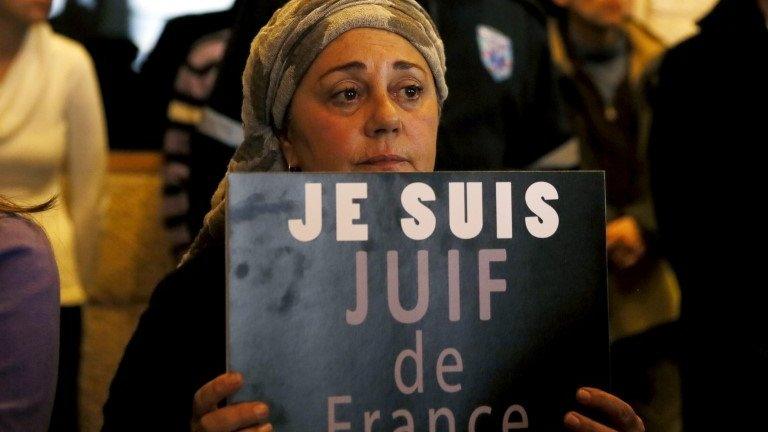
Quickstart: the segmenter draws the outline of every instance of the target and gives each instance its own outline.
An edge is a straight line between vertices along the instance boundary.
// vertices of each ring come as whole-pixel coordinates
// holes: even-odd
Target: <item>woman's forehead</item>
[[[309,69],[313,75],[323,76],[337,69],[342,69],[346,66],[353,69],[363,69],[379,66],[383,66],[401,70],[411,68],[421,69],[425,73],[430,70],[426,61],[417,49],[403,37],[390,31],[368,28],[357,28],[344,33],[328,45],[320,54]]]

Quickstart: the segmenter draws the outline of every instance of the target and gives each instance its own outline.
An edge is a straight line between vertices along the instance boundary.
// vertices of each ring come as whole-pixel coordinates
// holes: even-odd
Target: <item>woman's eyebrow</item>
[[[321,79],[335,72],[344,72],[361,71],[366,70],[366,65],[359,61],[353,61],[335,67],[327,71],[321,75],[320,79]]]
[[[409,62],[407,61],[402,60],[395,62],[393,65],[393,69],[398,70],[404,70],[417,69],[424,73],[426,73],[426,71],[420,66],[414,63]]]

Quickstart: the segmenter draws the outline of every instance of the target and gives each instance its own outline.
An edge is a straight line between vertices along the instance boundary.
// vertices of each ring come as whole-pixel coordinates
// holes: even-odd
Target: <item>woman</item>
[[[440,109],[447,96],[443,45],[429,17],[414,0],[292,0],[276,13],[255,39],[245,73],[243,114],[246,138],[230,164],[229,171],[328,171],[332,172],[433,171]],[[219,404],[239,389],[243,378],[237,373],[221,374],[226,370],[225,323],[224,209],[227,184],[223,181],[213,199],[213,210],[207,215],[205,225],[180,268],[160,283],[132,339],[113,382],[105,409],[104,431],[147,429],[210,431],[272,431],[267,404],[256,401],[219,408]],[[619,430],[642,431],[642,423],[626,404],[598,390],[584,389],[578,394],[583,402],[615,419]],[[575,430],[591,430],[592,420],[571,412],[565,420]]]
[[[30,208],[14,205],[0,196],[0,430],[9,432],[18,431],[45,431],[48,427],[55,390],[58,346],[59,306],[59,285],[57,269],[49,242],[41,229],[25,217],[29,214],[49,209],[52,203]]]
[[[52,429],[77,430],[77,387],[80,356],[81,326],[81,307],[86,300],[85,289],[93,272],[98,230],[102,207],[100,202],[106,161],[106,134],[98,85],[90,57],[79,44],[53,33],[46,21],[51,4],[50,0],[0,0],[0,124],[0,193],[28,202],[42,202],[52,195],[64,197],[56,207],[40,215],[39,222],[50,236],[61,279],[61,344],[59,380]]]

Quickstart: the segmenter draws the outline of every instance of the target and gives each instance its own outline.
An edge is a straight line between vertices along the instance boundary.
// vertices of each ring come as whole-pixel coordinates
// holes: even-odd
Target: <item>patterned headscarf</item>
[[[445,79],[446,66],[443,44],[429,15],[415,0],[292,0],[275,13],[254,39],[243,77],[244,98],[242,112],[244,127],[244,142],[240,145],[228,166],[228,172],[286,171],[286,163],[281,151],[277,131],[283,129],[286,114],[294,93],[302,78],[321,51],[342,34],[355,28],[369,28],[390,31],[408,40],[423,56],[430,68],[436,84],[438,101],[441,106],[449,94]],[[181,263],[185,262],[212,241],[223,238],[225,230],[225,213],[228,184],[226,176],[220,183],[212,198],[210,212],[206,215],[203,227]]]

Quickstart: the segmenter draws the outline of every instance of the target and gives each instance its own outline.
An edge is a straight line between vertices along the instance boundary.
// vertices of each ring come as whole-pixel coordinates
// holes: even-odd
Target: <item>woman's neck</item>
[[[28,30],[29,26],[5,16],[0,11],[0,26],[3,30],[0,34],[0,83],[3,80],[13,60],[20,49]]]
[[[573,44],[588,50],[599,50],[612,48],[623,42],[623,31],[619,28],[602,26],[591,23],[574,13],[570,11],[568,25],[568,36]]]

